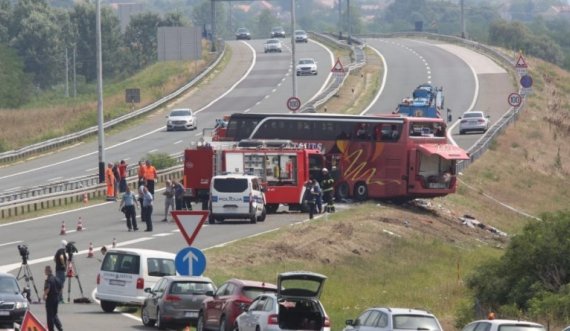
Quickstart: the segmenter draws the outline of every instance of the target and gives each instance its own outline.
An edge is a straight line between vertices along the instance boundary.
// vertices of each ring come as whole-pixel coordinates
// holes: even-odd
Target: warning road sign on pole
[[[187,242],[190,247],[201,228],[204,223],[208,217],[208,211],[172,211],[171,213],[175,221],[183,236]]]
[[[339,58],[337,58],[337,60],[335,64],[331,70],[332,73],[344,73],[345,71]]]
[[[527,70],[528,66],[522,54],[523,53],[520,53],[516,62],[515,63],[515,69],[516,69],[519,76],[523,76],[527,74]]]

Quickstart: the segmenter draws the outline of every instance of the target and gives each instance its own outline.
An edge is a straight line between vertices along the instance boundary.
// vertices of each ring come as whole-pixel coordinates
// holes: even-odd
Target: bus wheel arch
[[[354,196],[357,201],[363,201],[368,199],[368,187],[366,183],[364,182],[357,182],[354,187]]]

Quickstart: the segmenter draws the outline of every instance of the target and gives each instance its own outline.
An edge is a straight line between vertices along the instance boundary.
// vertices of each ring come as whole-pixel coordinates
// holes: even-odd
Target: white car
[[[217,221],[222,222],[228,219],[248,219],[252,223],[262,222],[266,220],[265,197],[260,178],[250,175],[232,174],[214,176],[211,181],[210,189],[209,216],[209,223],[213,224]]]
[[[330,331],[330,321],[319,299],[326,276],[310,272],[301,271],[297,272],[286,272],[278,275],[278,293],[264,293],[260,295],[251,303],[247,309],[236,318],[233,330],[247,331],[315,330]]]
[[[419,309],[402,308],[376,307],[366,309],[359,317],[354,320],[346,320],[346,326],[342,331],[402,331],[419,330],[442,331],[442,327],[438,320],[434,315],[427,311]]]
[[[472,131],[480,131],[484,133],[489,129],[490,123],[490,116],[485,114],[483,111],[470,111],[464,113],[459,119],[461,120],[459,126],[459,132],[461,135],[467,132]]]
[[[295,30],[294,34],[295,38],[295,42],[301,42],[308,43],[308,37],[307,33],[303,30]]]
[[[190,130],[197,129],[197,119],[193,112],[190,108],[182,108],[178,109],[173,109],[167,117],[166,129],[167,131],[178,130]]]
[[[306,75],[316,75],[318,74],[317,63],[313,58],[301,58],[298,62],[296,68],[296,74],[297,76]]]
[[[268,39],[264,44],[264,51],[265,53],[272,52],[277,52],[281,53],[282,51],[282,46],[281,42],[277,39]]]
[[[547,329],[542,325],[537,323],[520,320],[489,319],[483,320],[474,321],[466,325],[461,331],[473,331],[477,330],[494,331],[544,331]]]

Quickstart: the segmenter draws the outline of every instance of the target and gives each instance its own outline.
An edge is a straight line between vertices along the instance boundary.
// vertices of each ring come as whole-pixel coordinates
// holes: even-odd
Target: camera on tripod
[[[25,245],[18,245],[17,247],[19,251],[19,253],[22,259],[22,263],[26,265],[29,257],[29,250],[27,246]]]
[[[71,241],[67,243],[65,247],[66,253],[68,254],[69,258],[69,260],[72,260],[73,254],[78,252],[78,250],[75,245],[75,242]]]

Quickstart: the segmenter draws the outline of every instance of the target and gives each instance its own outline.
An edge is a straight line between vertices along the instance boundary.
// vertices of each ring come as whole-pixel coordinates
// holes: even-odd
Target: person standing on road
[[[309,219],[313,219],[315,211],[315,206],[317,193],[315,190],[314,184],[314,180],[310,179],[305,185],[305,191],[303,196],[303,200],[304,202],[307,206],[309,214]]]
[[[53,275],[52,270],[50,265],[45,266],[45,271],[46,279],[44,285],[44,291],[43,298],[45,302],[47,321],[48,331],[54,331],[54,325],[58,331],[62,331],[63,329],[61,321],[59,319],[58,314],[59,296],[62,291],[63,285],[57,283],[59,282]]]
[[[118,167],[119,173],[119,179],[120,177],[119,184],[119,192],[122,193],[126,192],[127,184],[127,167],[128,167],[127,163],[123,160],[121,160],[119,164],[119,169]]]
[[[146,186],[151,194],[154,196],[156,179],[157,177],[157,172],[155,167],[151,164],[150,160],[147,160],[145,164],[145,173],[144,177],[146,182]]]
[[[161,222],[167,222],[168,220],[168,214],[169,210],[175,210],[174,201],[174,187],[171,180],[167,179],[165,183],[165,192],[164,190],[163,194],[165,197],[165,203],[164,205],[165,209],[164,218]]]
[[[137,169],[138,177],[138,186],[145,185],[145,178],[146,166],[144,162],[143,161],[139,161],[138,164],[138,171]]]
[[[109,162],[105,173],[106,189],[107,187],[106,196],[107,201],[114,201],[116,200],[115,195],[115,177],[113,171],[113,164]]]
[[[129,232],[133,230],[136,231],[138,230],[136,219],[136,198],[134,193],[132,193],[130,187],[126,186],[126,191],[123,195],[121,201],[119,209],[122,210],[124,207],[124,215],[125,213],[127,227]]]
[[[142,218],[145,223],[146,223],[146,227],[145,232],[150,232],[153,230],[152,219],[151,220],[153,209],[153,196],[150,192],[148,188],[145,186],[143,186],[143,193],[142,214]]]
[[[67,265],[68,260],[66,252],[67,240],[62,240],[60,244],[60,248],[56,252],[54,256],[55,268],[56,273],[55,276],[59,282],[62,288],[63,288],[66,279]],[[61,290],[58,294],[58,302],[63,303],[63,294]]]
[[[175,206],[176,210],[182,210],[184,201],[183,202],[185,190],[182,184],[178,181],[174,180],[173,183],[174,196],[175,202]]]
[[[326,204],[324,211],[329,213],[335,211],[333,200],[334,188],[334,180],[327,168],[322,168],[322,180],[321,184],[323,199]]]
[[[114,195],[115,199],[119,197],[118,196],[120,180],[119,163],[117,162],[115,162],[112,167],[113,173],[115,179],[114,186]]]

